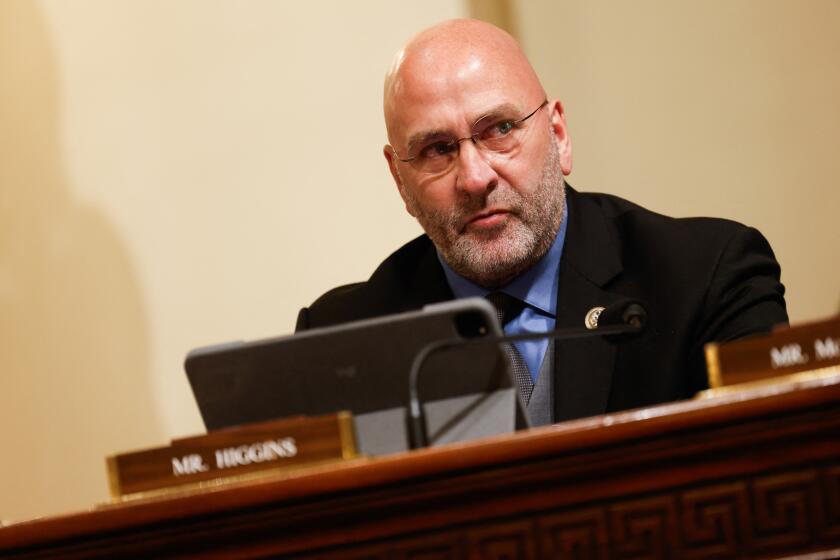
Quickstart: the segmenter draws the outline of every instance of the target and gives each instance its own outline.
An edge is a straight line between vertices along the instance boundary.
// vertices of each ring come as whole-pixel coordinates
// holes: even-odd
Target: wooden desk
[[[174,555],[208,558],[269,556],[342,559],[579,558],[770,558],[840,547],[840,376],[779,389],[766,388],[705,401],[686,402],[575,421],[504,437],[374,459],[362,459],[230,486],[198,490],[96,508],[92,511],[16,524],[0,529],[0,558],[163,557]]]

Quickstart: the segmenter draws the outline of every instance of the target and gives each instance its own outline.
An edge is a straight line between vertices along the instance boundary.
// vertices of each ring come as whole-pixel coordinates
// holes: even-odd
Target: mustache
[[[509,187],[497,188],[488,193],[480,196],[471,196],[462,203],[456,206],[448,217],[449,225],[455,227],[458,231],[462,231],[470,219],[476,214],[491,208],[502,208],[515,215],[520,215],[524,206],[522,195]]]

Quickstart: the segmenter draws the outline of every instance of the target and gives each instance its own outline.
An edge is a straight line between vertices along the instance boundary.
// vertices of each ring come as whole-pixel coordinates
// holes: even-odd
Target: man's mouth
[[[492,229],[501,225],[508,219],[510,212],[505,209],[490,209],[476,214],[470,217],[465,225],[464,229],[467,230],[471,229],[476,230]]]

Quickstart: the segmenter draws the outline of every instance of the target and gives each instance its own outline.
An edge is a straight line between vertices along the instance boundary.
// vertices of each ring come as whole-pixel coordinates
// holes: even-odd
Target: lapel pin
[[[594,307],[587,312],[584,321],[585,327],[590,330],[597,329],[598,325],[598,321],[601,314],[605,308],[603,307]]]

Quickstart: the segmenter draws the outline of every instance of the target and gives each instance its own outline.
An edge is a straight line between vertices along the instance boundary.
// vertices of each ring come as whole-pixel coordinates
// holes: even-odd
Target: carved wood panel
[[[558,559],[594,560],[613,559],[689,559],[772,558],[789,553],[824,549],[840,545],[840,465],[772,473],[675,489],[671,491],[553,511],[547,511],[489,525],[456,527],[400,540],[369,544],[362,548],[343,549],[326,554],[309,554],[301,558],[393,560],[527,560]]]
[[[681,505],[682,517],[681,522],[682,538],[681,547],[685,552],[686,558],[696,559],[705,558],[728,558],[735,557],[745,548],[744,543],[749,536],[749,529],[745,522],[749,517],[750,509],[747,485],[741,481],[709,486],[681,493]]]
[[[512,560],[516,559],[529,560],[537,560],[534,537],[535,522],[528,519],[526,520],[472,529],[467,532],[467,540],[470,560]]]
[[[820,474],[825,506],[825,524],[822,528],[820,537],[824,540],[832,542],[840,541],[840,466],[832,466],[821,471]]]
[[[608,558],[608,546],[609,540],[607,515],[604,508],[584,508],[543,516],[540,520],[540,542],[542,551],[547,558],[576,558],[589,560],[604,559]]]

